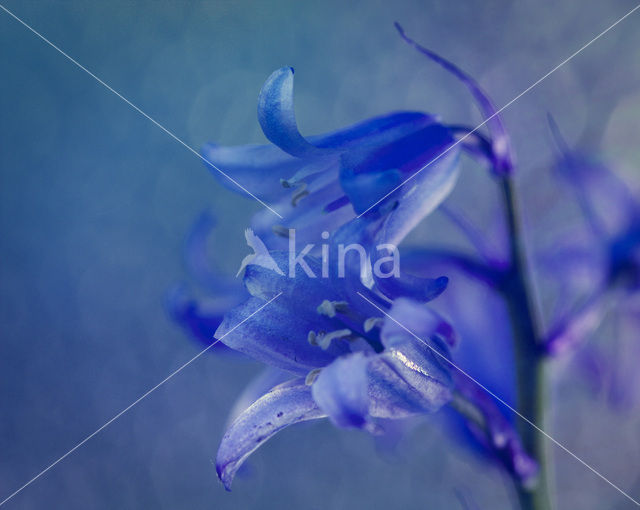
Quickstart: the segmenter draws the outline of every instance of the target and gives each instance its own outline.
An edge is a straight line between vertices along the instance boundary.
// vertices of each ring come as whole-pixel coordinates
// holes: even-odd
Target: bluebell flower
[[[274,388],[258,399],[237,417],[222,439],[216,462],[218,474],[228,489],[239,466],[262,443],[287,426],[303,421],[327,417],[337,426],[360,428],[376,433],[379,418],[402,418],[436,411],[452,398],[452,378],[446,360],[455,339],[452,329],[444,319],[421,303],[402,298],[390,305],[362,285],[345,286],[343,280],[335,278],[311,278],[298,266],[294,278],[288,277],[288,253],[271,252],[273,259],[285,274],[254,264],[246,266],[244,283],[251,296],[246,302],[229,312],[216,333],[228,347],[291,374],[291,380]],[[283,293],[258,315],[233,332],[227,334],[236,324],[278,293]],[[384,307],[399,323],[384,317],[361,297],[357,291]],[[321,272],[321,261],[313,257],[307,259],[312,270]],[[417,336],[419,340],[397,324],[402,324]]]
[[[592,286],[587,293],[579,298],[575,306],[556,317],[550,329],[545,346],[550,355],[557,355],[572,349],[597,328],[609,310],[625,301],[629,297],[640,292],[640,202],[631,193],[627,186],[605,165],[599,162],[596,157],[580,151],[570,150],[562,138],[556,125],[551,118],[551,126],[561,154],[555,167],[558,176],[569,185],[583,214],[586,226],[586,235],[582,235],[582,242],[571,246],[570,251],[562,250],[560,254],[568,264],[588,266]],[[551,264],[547,267],[560,280],[561,284],[566,284],[561,267]]]
[[[416,112],[397,112],[373,118],[333,133],[305,138],[298,132],[293,109],[293,69],[286,67],[274,72],[265,83],[259,96],[258,117],[264,133],[274,145],[225,147],[209,144],[203,150],[204,157],[221,168],[244,186],[254,191],[259,198],[273,205],[284,218],[280,221],[271,211],[265,210],[257,214],[252,223],[253,230],[272,249],[285,246],[287,228],[296,229],[299,242],[317,241],[323,231],[331,232],[372,207],[377,210],[387,207],[389,216],[381,243],[397,243],[447,195],[457,179],[458,148],[454,148],[405,186],[397,187],[455,142],[455,133],[432,115]],[[395,209],[387,206],[391,202],[399,204]],[[230,185],[228,180],[221,178],[223,184]],[[381,203],[375,203],[390,193]]]
[[[448,361],[455,338],[451,327],[436,311],[423,305],[443,293],[448,281],[447,277],[426,277],[403,271],[402,277],[380,278],[348,261],[346,278],[337,277],[334,268],[328,278],[313,278],[296,266],[289,277],[289,260],[284,253],[269,250],[286,248],[294,231],[298,243],[317,242],[323,232],[330,232],[330,250],[341,244],[357,243],[367,248],[369,267],[381,262],[386,254],[371,250],[381,244],[396,245],[447,197],[458,177],[458,158],[462,151],[486,163],[496,177],[511,174],[513,166],[509,139],[496,109],[477,83],[456,66],[409,39],[398,25],[402,38],[464,83],[485,116],[489,137],[469,127],[444,124],[437,116],[415,111],[389,113],[325,135],[304,137],[297,128],[293,104],[293,69],[286,67],[275,71],[266,81],[259,96],[258,117],[263,132],[273,145],[226,147],[210,144],[204,147],[203,156],[280,213],[282,220],[266,209],[254,216],[248,239],[254,251],[242,264],[245,269],[244,283],[250,297],[227,313],[215,334],[226,346],[271,366],[243,393],[232,414],[234,418],[223,438],[216,461],[218,474],[228,489],[240,465],[262,443],[290,424],[326,417],[339,427],[355,427],[377,433],[382,422],[431,413],[453,400],[475,410],[471,415],[461,413],[466,424],[479,434],[488,450],[524,483],[535,475],[536,463],[526,454],[512,425],[493,404],[460,382],[457,391]],[[422,263],[438,260],[450,270],[463,272],[497,287],[503,268],[499,260],[481,261],[458,254],[431,251]],[[279,298],[236,331],[230,330],[276,294]],[[314,273],[322,273],[322,262],[315,257],[306,257]],[[381,315],[362,295],[390,314],[397,322]],[[222,183],[237,192],[237,187],[215,173]],[[270,388],[288,375],[291,379]]]
[[[454,75],[467,87],[482,113],[487,118],[488,138],[475,129],[443,123],[438,116],[415,111],[394,112],[369,119],[338,131],[316,136],[305,137],[299,132],[295,118],[293,92],[294,73],[292,68],[285,67],[275,71],[264,84],[258,99],[258,119],[264,134],[274,145],[251,145],[230,147],[208,144],[202,149],[203,156],[264,201],[272,204],[283,218],[279,219],[269,210],[260,211],[253,219],[252,228],[270,249],[285,248],[288,229],[296,229],[299,242],[316,242],[323,231],[331,232],[364,213],[386,211],[385,225],[379,232],[377,243],[399,243],[421,220],[438,206],[451,190],[458,176],[457,160],[461,151],[487,162],[495,175],[511,174],[513,164],[509,139],[496,109],[475,80],[448,61],[411,41],[397,25],[402,37],[422,53]],[[214,172],[221,183],[234,191],[239,189],[230,180]]]

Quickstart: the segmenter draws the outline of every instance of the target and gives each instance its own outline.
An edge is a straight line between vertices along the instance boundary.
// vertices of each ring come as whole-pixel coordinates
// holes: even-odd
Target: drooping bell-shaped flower
[[[223,438],[217,457],[218,474],[228,489],[236,471],[249,454],[275,433],[287,426],[305,420],[327,417],[337,426],[362,428],[373,432],[377,430],[376,419],[385,418],[396,419],[435,411],[451,399],[452,381],[447,361],[454,338],[451,328],[442,318],[423,304],[406,299],[398,299],[390,306],[365,287],[352,282],[348,287],[338,278],[312,278],[297,266],[295,277],[289,277],[288,254],[271,252],[272,259],[282,271],[254,264],[247,265],[243,282],[251,295],[247,301],[229,312],[216,333],[227,346],[274,367],[291,373],[292,380],[272,389],[241,413],[231,425]],[[233,327],[274,296],[279,296],[251,320],[231,332]],[[362,295],[386,308],[395,320],[384,317]],[[307,259],[310,268],[320,275],[322,261],[312,257]]]
[[[456,180],[459,148],[451,148],[455,141],[455,133],[432,115],[416,112],[397,112],[373,118],[335,132],[304,138],[297,129],[293,105],[293,68],[285,67],[274,72],[266,81],[259,96],[258,116],[263,132],[274,145],[225,147],[209,144],[203,148],[203,156],[275,208],[284,217],[280,220],[269,210],[260,211],[253,220],[253,228],[271,249],[287,245],[282,239],[289,229],[296,229],[299,242],[317,241],[322,231],[331,232],[364,212],[386,208],[389,212],[382,242],[397,243],[448,194]],[[448,153],[424,170],[419,171],[448,148]],[[222,183],[236,189],[225,177],[219,177]]]

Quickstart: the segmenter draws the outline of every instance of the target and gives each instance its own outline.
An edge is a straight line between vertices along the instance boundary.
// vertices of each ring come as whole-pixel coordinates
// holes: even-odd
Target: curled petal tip
[[[422,46],[408,36],[400,25],[396,21],[394,24],[401,37],[405,42],[452,74],[465,85],[473,97],[485,119],[482,125],[486,124],[491,134],[491,140],[493,172],[497,177],[511,174],[513,170],[513,157],[510,146],[510,141],[499,114],[502,110],[497,110],[486,93],[472,77],[451,62],[428,48]]]
[[[222,483],[226,491],[231,492],[231,487],[233,479],[233,475],[229,475],[226,471],[225,466],[219,463],[216,463],[216,469],[217,475],[219,479]]]
[[[278,432],[290,425],[301,422],[321,418],[325,416],[318,408],[311,396],[311,388],[305,384],[304,379],[297,379],[277,386],[257,400],[236,418],[223,437],[216,458],[216,470],[219,478],[227,490],[231,489],[234,476],[246,459],[260,446]]]
[[[295,118],[293,94],[293,79],[294,71],[292,67],[284,67],[275,71],[268,77],[261,90],[258,101],[258,120],[266,137],[281,149],[289,154],[298,157],[312,156],[322,152],[307,141],[299,132]]]

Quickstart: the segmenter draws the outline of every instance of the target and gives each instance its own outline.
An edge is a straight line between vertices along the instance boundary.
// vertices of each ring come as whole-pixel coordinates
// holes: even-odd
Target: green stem
[[[532,289],[530,282],[519,213],[517,207],[513,182],[508,175],[501,180],[502,190],[510,242],[510,266],[505,276],[502,288],[510,316],[514,339],[514,353],[516,367],[518,410],[521,414],[544,431],[546,386],[544,360],[540,350],[538,324],[536,317]],[[548,510],[552,508],[548,488],[548,463],[544,436],[524,420],[518,420],[518,429],[525,448],[539,462],[540,472],[536,484],[532,487],[524,487],[520,484],[515,484],[522,510]]]

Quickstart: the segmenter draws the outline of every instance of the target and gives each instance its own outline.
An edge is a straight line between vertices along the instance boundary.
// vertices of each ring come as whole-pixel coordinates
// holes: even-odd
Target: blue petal
[[[412,128],[433,121],[435,117],[416,112],[400,112],[374,118],[357,124],[351,127],[328,135],[311,137],[307,140],[299,132],[295,117],[293,93],[294,73],[292,67],[284,67],[273,72],[262,87],[258,103],[258,118],[263,131],[269,140],[286,152],[297,157],[308,157],[325,156],[332,149],[344,149],[349,143],[371,138],[371,145],[380,145],[392,130],[399,126]]]
[[[230,490],[234,476],[240,466],[252,452],[279,431],[290,425],[309,420],[321,418],[325,416],[317,406],[311,395],[311,387],[306,385],[303,379],[296,379],[275,388],[255,402],[236,419],[224,435],[219,448],[216,460],[216,467],[218,475],[227,490]]]
[[[411,348],[405,347],[404,349],[385,351],[372,359],[368,366],[370,407],[369,412],[372,417],[396,419],[404,418],[416,415],[435,412],[452,399],[452,383],[440,368],[433,370],[428,366],[421,365],[425,359],[422,353],[411,352]]]
[[[408,343],[422,345],[427,352],[437,351],[448,358],[448,350],[446,346],[452,347],[456,345],[457,339],[455,332],[449,323],[436,312],[420,303],[406,298],[401,298],[394,301],[389,316],[385,320],[381,333],[381,337],[384,347],[389,348],[403,346]],[[440,356],[434,355],[444,366],[449,367],[448,363]],[[434,336],[438,337],[443,342],[434,342]]]
[[[281,179],[285,179],[297,172],[311,167],[310,171],[314,171],[321,163],[316,160],[302,160],[289,155],[272,145],[248,145],[228,147],[210,143],[205,145],[202,150],[203,157],[239,184],[247,189],[263,200],[272,201],[284,197],[289,193],[282,187]],[[222,185],[235,192],[242,192],[238,185],[214,169],[209,168],[213,175]]]
[[[512,403],[516,400],[515,371],[513,360],[513,342],[508,313],[503,299],[493,288],[461,275],[452,275],[446,292],[431,303],[430,307],[443,312],[454,325],[460,341],[455,352],[455,364],[503,398],[507,402]],[[437,274],[441,274],[442,268],[436,268]]]
[[[308,340],[309,331],[330,331],[334,329],[330,320],[317,314],[316,307],[322,302],[322,298],[311,301],[302,297],[288,298],[284,295],[276,299],[265,308],[232,332],[231,329],[248,317],[264,304],[265,300],[255,297],[236,307],[226,314],[223,321],[215,333],[215,337],[221,340],[224,344],[257,360],[281,369],[302,375],[315,368],[326,366],[338,355],[349,352],[348,346],[343,341],[333,341],[326,350],[310,344]],[[293,308],[291,303],[296,300],[304,302],[306,307],[300,303]]]
[[[296,123],[293,98],[293,82],[294,72],[291,67],[284,67],[273,72],[263,86],[259,96],[258,105],[258,119],[264,133],[269,140],[286,152],[294,156],[301,157],[318,156],[323,154],[322,150],[310,144],[300,133]]]
[[[632,219],[630,228],[612,242],[609,248],[610,254],[610,261],[609,276],[610,280],[614,285],[619,282],[630,291],[636,291],[640,289],[640,215]]]
[[[389,215],[382,228],[377,240],[379,244],[393,244],[398,245],[423,219],[440,205],[452,191],[459,174],[458,161],[459,152],[457,146],[422,170],[413,178],[405,183],[397,192],[401,193],[398,205]]]
[[[395,23],[396,28],[404,40],[424,55],[441,66],[462,81],[469,90],[477,103],[481,112],[486,118],[486,123],[491,135],[491,142],[494,159],[493,171],[498,175],[507,175],[513,172],[513,163],[509,138],[497,110],[487,95],[475,80],[452,63],[428,49],[421,46],[407,36],[399,24]]]
[[[384,322],[380,336],[385,350],[373,358],[368,367],[370,383],[371,415],[384,418],[396,418],[435,411],[451,400],[453,384],[449,365],[446,361],[449,355],[447,345],[454,342],[453,332],[448,324],[436,314],[424,306],[406,299],[399,299],[394,304],[390,313],[398,322],[387,317]]]
[[[289,197],[276,205],[278,211],[282,214],[283,218],[279,223],[287,228],[296,229],[296,241],[298,249],[302,249],[307,243],[322,243],[321,233],[324,231],[331,232],[356,216],[351,207],[343,207],[330,212],[324,212],[325,206],[333,201],[335,197],[341,195],[342,191],[337,180],[322,188],[316,190],[311,187],[312,193],[298,202],[297,206],[293,206]],[[265,210],[257,212],[252,221],[252,226],[255,231],[265,242],[270,249],[288,250],[289,240],[285,237],[280,236],[273,232],[274,218],[270,211]]]
[[[409,274],[403,269],[401,275],[397,277],[393,276],[386,276],[391,273],[391,268],[387,268],[384,263],[379,265],[385,276],[380,275],[378,271],[373,271],[373,276],[376,283],[376,288],[391,300],[402,297],[410,298],[416,301],[423,302],[427,302],[432,300],[439,296],[446,288],[448,284],[448,277],[428,278],[423,278]]]
[[[385,145],[437,121],[435,116],[420,112],[410,111],[398,111],[374,117],[334,132],[318,136],[309,136],[309,141],[315,146],[323,148],[344,149],[364,146],[370,149]]]
[[[224,313],[237,303],[226,299],[216,300],[207,300],[199,301],[189,296],[183,286],[177,286],[168,293],[165,303],[169,316],[192,336],[208,347],[214,340],[214,333],[222,321]],[[221,343],[217,343],[212,349],[217,352],[226,351],[233,352]]]
[[[394,168],[368,172],[364,172],[356,174],[351,167],[343,166],[343,170],[341,173],[342,188],[349,199],[356,213],[360,214],[365,211],[388,193],[402,183],[402,177],[399,171]]]
[[[357,213],[362,213],[384,197],[386,201],[392,200],[395,195],[402,194],[400,190],[391,197],[385,197],[412,175],[441,154],[453,143],[452,133],[439,123],[432,123],[418,130],[414,130],[384,144],[373,147],[359,147],[344,154],[341,160],[340,181],[345,192],[350,199]],[[427,168],[420,173],[429,173],[432,168]]]
[[[318,313],[317,308],[324,300],[345,302],[346,298],[340,285],[336,284],[333,279],[321,277],[321,262],[314,257],[305,257],[310,269],[318,277],[314,278],[307,275],[300,266],[296,267],[295,277],[289,277],[289,253],[271,252],[271,255],[283,274],[252,264],[247,266],[244,278],[245,286],[253,297],[243,304],[228,312],[215,335],[219,339],[268,300],[281,293],[267,308],[222,339],[225,344],[258,360],[282,369],[302,374],[314,368],[326,366],[338,355],[350,352],[348,342],[336,339],[325,349],[309,344],[308,332],[328,332],[345,327],[332,319]]]
[[[317,404],[329,417],[334,424],[341,427],[351,427],[362,428],[367,424],[369,407],[367,370],[369,359],[362,353],[356,353],[351,355],[338,358],[328,366],[324,368],[312,386],[312,395]]]
[[[276,386],[291,380],[291,373],[267,366],[256,376],[251,381],[243,390],[234,403],[229,415],[227,422],[227,426],[231,425],[239,416],[257,400],[266,394]]]

